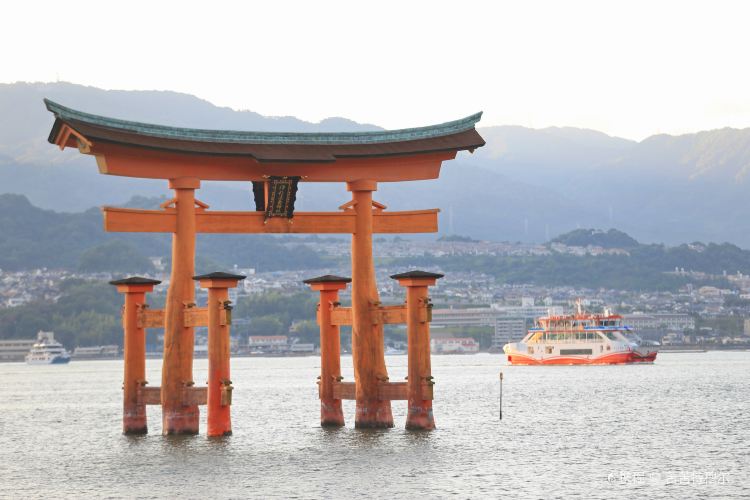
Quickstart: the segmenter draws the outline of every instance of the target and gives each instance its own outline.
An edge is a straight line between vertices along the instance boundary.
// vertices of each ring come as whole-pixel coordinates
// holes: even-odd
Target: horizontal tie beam
[[[137,319],[137,324],[138,328],[163,328],[164,324],[164,310],[158,309],[142,309],[138,312]]]
[[[183,388],[183,395],[184,404],[189,405],[207,405],[207,387],[197,387],[191,386]],[[157,405],[161,404],[161,387],[138,387],[138,400],[139,404],[148,405]]]
[[[406,382],[384,382],[382,381],[378,383],[378,399],[383,401],[390,400],[408,400],[408,391]],[[333,383],[333,398],[344,400],[356,400],[356,384],[353,382],[343,382],[337,381]],[[422,389],[425,400],[433,400],[433,384],[430,382],[422,382]]]
[[[356,214],[352,211],[336,212],[295,212],[293,219],[279,218],[264,219],[264,212],[216,211],[197,210],[196,215],[196,229],[198,233],[257,233],[350,234],[354,232]],[[147,210],[103,207],[105,230],[109,232],[155,232],[168,233],[176,231],[177,218],[175,209],[159,210]],[[380,234],[427,233],[437,232],[439,208],[426,210],[389,212],[381,211],[373,211],[373,233]]]
[[[373,324],[403,324],[407,322],[407,309],[405,305],[396,305],[394,306],[379,306],[370,308],[370,314]],[[335,306],[331,311],[331,324],[339,326],[352,325],[353,319],[353,313],[350,307]],[[418,310],[420,322],[431,322],[432,311],[430,307],[420,307]],[[318,323],[320,322],[318,317]]]
[[[154,309],[144,308],[138,311],[137,320],[137,326],[140,328],[163,328],[165,323],[165,313],[163,309]],[[184,320],[184,326],[189,327],[204,327],[208,326],[208,309],[205,307],[187,307],[183,310]],[[219,317],[219,325],[231,325],[231,314],[227,309],[221,309]]]

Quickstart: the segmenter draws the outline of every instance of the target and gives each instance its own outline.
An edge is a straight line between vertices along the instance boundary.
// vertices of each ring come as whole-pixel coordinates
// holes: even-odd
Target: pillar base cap
[[[349,277],[344,277],[333,275],[324,275],[317,277],[304,280],[303,281],[304,284],[330,283],[350,283],[353,279]]]
[[[157,285],[163,283],[159,280],[136,276],[131,277],[115,280],[110,281],[109,284],[117,286],[118,285]]]
[[[238,280],[236,281],[243,280],[247,277],[244,275],[234,274],[223,272],[213,272],[206,274],[193,276],[192,280]]]
[[[398,280],[405,279],[439,279],[444,277],[444,274],[439,273],[435,273],[417,270],[407,272],[391,275],[390,278]]]

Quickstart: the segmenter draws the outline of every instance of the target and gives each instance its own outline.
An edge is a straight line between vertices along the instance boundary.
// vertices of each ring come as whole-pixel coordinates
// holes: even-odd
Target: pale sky
[[[110,89],[159,89],[191,93],[218,105],[251,110],[267,115],[291,115],[314,122],[335,115],[392,128],[424,125],[459,118],[480,110],[486,112],[480,125],[577,126],[638,140],[656,133],[681,133],[724,127],[750,128],[750,2],[736,1],[492,1],[299,1],[229,2],[216,0],[190,1],[23,1],[3,2],[0,23],[0,82],[61,80]]]

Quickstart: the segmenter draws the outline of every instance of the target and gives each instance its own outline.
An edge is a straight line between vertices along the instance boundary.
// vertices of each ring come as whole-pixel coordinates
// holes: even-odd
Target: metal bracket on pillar
[[[221,406],[231,406],[232,402],[232,396],[233,386],[231,380],[225,379],[221,381]]]
[[[176,205],[177,199],[178,198],[174,197],[170,199],[163,202],[158,206],[165,211],[176,211]],[[211,206],[197,199],[194,199],[194,204],[196,208],[196,211],[203,211]]]
[[[432,311],[433,305],[430,298],[428,297],[419,300],[420,323],[428,323],[432,321]]]
[[[232,325],[232,314],[233,306],[231,300],[227,300],[222,302],[223,313],[223,318],[221,318],[221,325]]]

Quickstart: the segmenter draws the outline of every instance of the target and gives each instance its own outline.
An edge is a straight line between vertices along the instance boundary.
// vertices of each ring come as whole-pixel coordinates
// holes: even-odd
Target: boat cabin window
[[[563,355],[591,355],[592,353],[592,349],[561,349],[560,354]]]

